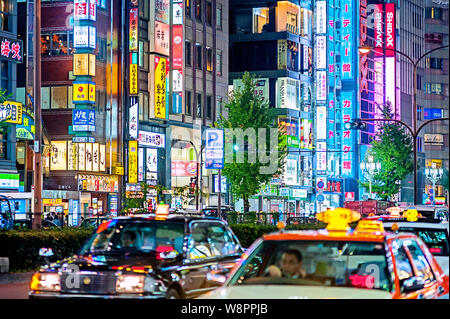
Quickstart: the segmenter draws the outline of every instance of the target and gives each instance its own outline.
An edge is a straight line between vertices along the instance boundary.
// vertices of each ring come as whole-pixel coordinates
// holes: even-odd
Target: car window
[[[266,285],[310,285],[344,287],[371,289],[379,289],[391,292],[392,282],[387,264],[385,247],[383,243],[352,242],[338,241],[276,241],[266,241],[261,243],[242,264],[241,268],[237,271],[229,281],[229,285],[255,285],[259,284]]]
[[[449,256],[449,246],[448,237],[446,231],[441,229],[424,229],[405,227],[400,227],[399,231],[412,232],[419,236],[428,247],[431,253],[436,256]]]
[[[210,244],[208,240],[208,224],[203,222],[196,222],[191,225],[191,233],[190,238],[188,244],[188,255],[189,259],[199,259],[213,257],[213,253],[211,252],[211,248]]]
[[[395,240],[392,245],[393,253],[395,257],[395,263],[397,270],[397,274],[400,281],[402,281],[409,278],[414,276],[413,269],[405,249],[403,245],[403,242],[399,240]]]
[[[240,247],[225,227],[219,224],[213,224],[208,227],[208,236],[209,242],[211,246],[211,251],[214,256],[222,256],[231,255],[235,254],[240,253]]]
[[[434,281],[434,276],[426,258],[423,253],[418,244],[415,240],[405,240],[405,244],[411,255],[413,259],[413,263],[418,273],[415,275],[422,277],[427,281]]]

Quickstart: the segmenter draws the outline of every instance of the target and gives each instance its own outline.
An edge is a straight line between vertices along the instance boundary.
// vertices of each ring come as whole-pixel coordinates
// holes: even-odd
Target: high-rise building
[[[313,169],[314,165],[313,148],[315,95],[314,97],[313,52],[314,42],[313,5],[312,1],[255,1],[231,0],[230,5],[230,85],[238,87],[243,73],[247,71],[254,75],[257,81],[258,93],[268,100],[276,115],[274,120],[286,128],[288,152],[283,174],[274,178],[266,189],[250,199],[250,211],[280,211],[299,216],[312,214],[316,209],[313,203]],[[238,203],[237,208],[241,207],[243,203]]]
[[[429,119],[444,118],[449,118],[449,31],[448,27],[449,23],[449,6],[448,1],[428,0],[424,2],[424,17],[423,21],[424,29],[424,51],[426,52],[442,46],[447,46],[446,48],[437,50],[428,54],[424,57],[423,70],[423,76],[418,78],[419,81],[418,86],[419,92],[417,113],[420,125]],[[421,188],[419,198],[424,203],[431,203],[434,195],[436,204],[448,203],[448,193],[443,186],[441,180],[437,182],[436,189],[432,191],[432,181],[428,180],[423,169],[428,167],[443,168],[448,172],[449,168],[449,122],[448,121],[436,121],[426,126],[423,131],[422,150],[425,154],[425,163],[421,167],[421,172],[424,177],[424,189]]]
[[[83,0],[57,1],[52,0],[41,2],[41,34],[36,36],[31,28],[22,28],[22,38],[27,39],[28,49],[32,48],[33,41],[41,41],[41,100],[43,135],[44,141],[42,151],[43,173],[42,208],[44,212],[60,212],[68,216],[69,225],[81,222],[81,216],[85,217],[94,214],[117,213],[119,208],[121,176],[116,174],[116,167],[123,167],[123,158],[121,158],[122,121],[121,114],[121,82],[120,47],[116,39],[120,39],[122,23],[120,1]],[[17,98],[25,105],[33,106],[32,60],[18,72]],[[29,6],[21,8],[20,20],[33,19],[32,12]],[[31,22],[24,25],[33,26]]]
[[[0,88],[3,94],[0,104],[0,121],[2,122],[0,128],[0,195],[4,195],[11,198],[10,203],[12,210],[16,212],[14,218],[24,218],[25,212],[30,209],[31,199],[31,192],[25,190],[27,179],[27,171],[33,170],[27,164],[27,154],[30,155],[31,151],[29,151],[20,133],[26,131],[22,120],[26,118],[28,109],[22,108],[16,89],[17,85],[17,70],[20,65],[24,63],[25,53],[23,40],[18,33],[18,5],[17,1],[5,0],[0,0],[0,42],[1,46],[0,55]],[[8,210],[6,201],[2,201],[1,213]],[[30,125],[26,128],[30,130]]]
[[[125,41],[131,60],[125,53],[125,62],[127,66],[127,96],[125,102],[128,109],[128,144],[124,152],[130,152],[129,141],[133,144],[137,141],[137,164],[128,163],[127,188],[142,182],[154,185],[158,184],[167,187],[180,187],[198,183],[199,187],[202,191],[211,194],[206,198],[199,198],[197,202],[192,197],[188,204],[192,208],[200,208],[204,204],[217,204],[217,196],[214,184],[217,172],[205,169],[202,144],[202,135],[207,127],[210,127],[221,112],[228,95],[228,2],[224,0],[154,0],[150,1],[127,1],[126,13],[127,21],[125,34],[129,29],[130,39]],[[173,198],[173,205],[186,206],[180,198]],[[156,204],[156,193],[150,204]],[[137,73],[132,70],[137,63]],[[129,90],[135,84],[136,90]]]

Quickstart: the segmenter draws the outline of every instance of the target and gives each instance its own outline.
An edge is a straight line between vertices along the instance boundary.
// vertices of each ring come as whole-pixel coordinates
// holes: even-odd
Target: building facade
[[[180,206],[193,208],[217,204],[217,192],[214,182],[217,178],[217,171],[205,169],[202,146],[204,142],[202,137],[206,128],[211,126],[222,110],[222,105],[226,102],[228,93],[228,2],[221,0],[198,0],[194,1],[162,0],[128,1],[125,15],[129,18],[126,28],[130,35],[125,44],[131,57],[128,63],[127,99],[128,111],[128,141],[124,151],[128,154],[133,154],[130,145],[136,145],[137,159],[135,163],[127,161],[127,186],[130,191],[143,182],[152,185],[159,185],[170,188],[196,184],[205,193],[211,194],[207,197],[200,196],[197,202],[193,197],[186,203],[180,198],[171,197],[172,206]],[[154,192],[148,207],[154,210],[157,200],[169,200],[169,195],[158,198]],[[133,64],[137,64],[137,79],[133,77]],[[132,90],[134,80],[137,84],[137,90]],[[131,45],[136,34],[136,45]],[[136,59],[131,56],[140,53]],[[222,203],[227,202],[224,196]]]
[[[81,216],[87,217],[96,214],[117,213],[120,196],[121,176],[116,174],[115,168],[123,166],[123,158],[120,150],[121,142],[121,80],[120,49],[116,39],[121,38],[121,28],[120,1],[41,1],[41,35],[33,38],[33,30],[23,29],[24,37],[29,39],[28,43],[30,50],[34,39],[41,39],[41,103],[44,146],[42,156],[43,164],[43,176],[42,205],[44,212],[60,212],[67,216],[70,224],[75,225],[81,222]],[[18,83],[18,99],[25,104],[32,103],[32,76],[23,77],[32,67],[31,60]],[[32,11],[27,8],[22,11],[22,19],[32,19]],[[83,23],[88,20],[91,25],[85,34]]]
[[[249,71],[257,80],[258,93],[268,100],[278,123],[286,129],[288,152],[283,174],[273,178],[269,186],[257,195],[250,199],[250,211],[277,211],[299,216],[311,214],[315,211],[313,189],[313,173],[314,165],[313,148],[315,97],[314,98],[313,49],[314,44],[313,5],[311,1],[236,1],[230,1],[230,84],[235,88],[239,87],[240,79],[245,71]],[[242,203],[237,203],[237,209],[242,208]]]

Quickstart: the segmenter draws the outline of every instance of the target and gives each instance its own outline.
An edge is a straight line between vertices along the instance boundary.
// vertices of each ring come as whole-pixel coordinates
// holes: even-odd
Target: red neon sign
[[[385,23],[386,45],[386,49],[394,49],[395,51],[395,4],[393,3],[388,3],[386,4],[385,5],[385,19],[386,23]],[[386,50],[386,56],[395,56],[395,52],[390,50]]]

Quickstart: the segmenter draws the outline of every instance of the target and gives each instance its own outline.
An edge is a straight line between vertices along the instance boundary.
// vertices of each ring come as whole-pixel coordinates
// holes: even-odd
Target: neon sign
[[[342,80],[348,80],[353,79],[353,64],[352,60],[353,54],[352,48],[353,36],[353,30],[354,22],[352,12],[353,14],[352,5],[353,1],[350,1],[343,6],[342,11],[341,46],[341,62],[342,60],[341,74]]]

